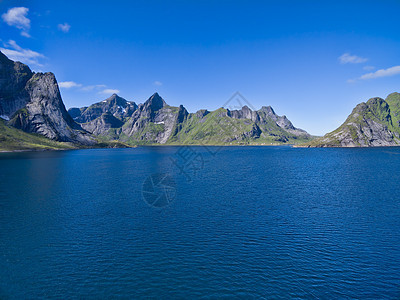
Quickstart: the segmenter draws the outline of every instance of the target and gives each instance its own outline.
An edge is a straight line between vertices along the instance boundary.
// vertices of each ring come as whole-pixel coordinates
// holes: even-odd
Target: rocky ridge
[[[200,110],[195,113],[190,113],[181,105],[177,107],[168,105],[159,94],[155,93],[146,101],[138,106],[131,113],[124,116],[115,115],[115,110],[107,112],[115,117],[106,120],[104,114],[89,122],[80,124],[83,128],[103,139],[119,140],[131,144],[257,144],[295,143],[312,139],[310,135],[303,130],[294,127],[292,123],[284,116],[278,116],[271,107],[263,107],[256,112],[245,106],[238,110],[232,110],[221,108],[214,111]],[[93,107],[99,108],[108,103],[109,98],[92,106],[80,108],[71,108],[69,112],[76,122],[82,121],[82,115],[88,110],[93,111]],[[119,96],[113,94],[114,98]],[[101,109],[100,113],[106,111]]]
[[[385,146],[400,146],[400,93],[391,93],[385,100],[378,97],[372,98],[365,102],[358,104],[353,110],[346,120],[340,127],[320,138],[314,140],[301,146],[310,147],[362,147]]]

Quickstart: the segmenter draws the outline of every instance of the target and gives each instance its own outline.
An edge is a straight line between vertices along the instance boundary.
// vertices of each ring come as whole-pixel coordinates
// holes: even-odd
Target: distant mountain
[[[360,147],[383,146],[400,146],[400,93],[391,93],[385,100],[378,97],[369,99],[366,103],[362,102],[356,106],[346,120],[340,127],[320,138],[316,139],[309,143],[302,145],[312,147]]]
[[[50,73],[34,73],[25,65],[19,62],[14,62],[8,59],[4,54],[0,52],[0,117],[8,122],[9,125],[29,133],[37,133],[50,139],[62,142],[68,142],[85,145],[91,145],[95,144],[95,139],[78,125],[68,113],[62,101],[58,86],[54,74]]]
[[[135,102],[130,102],[119,96],[114,93],[112,96],[103,101],[94,104],[88,107],[78,108],[72,108],[68,110],[69,113],[76,122],[83,123],[87,123],[92,121],[99,117],[104,113],[109,113],[122,121],[125,121],[127,117],[131,116],[133,112],[138,108]]]
[[[165,101],[156,92],[144,104],[140,104],[138,108],[127,122],[123,125],[120,139],[125,142],[142,143],[156,143],[165,144],[169,140],[171,136],[175,135],[177,131],[177,127],[186,119],[188,113],[182,105],[179,107],[174,107],[167,105]]]
[[[105,140],[117,140],[132,144],[260,144],[280,144],[306,142],[313,138],[303,130],[294,127],[292,123],[284,116],[278,116],[271,107],[263,107],[257,111],[253,111],[246,106],[239,110],[232,110],[221,108],[215,111],[201,110],[195,113],[190,113],[182,106],[176,107],[168,105],[157,92],[144,103],[137,106],[131,104],[132,109],[125,109],[124,115],[119,115],[117,107],[125,108],[127,101],[118,105],[109,105],[110,98],[86,108],[73,108],[69,111],[76,121],[90,121],[81,125],[84,129]],[[97,114],[91,113],[82,118],[88,110]],[[116,95],[112,95],[113,99],[123,99]]]

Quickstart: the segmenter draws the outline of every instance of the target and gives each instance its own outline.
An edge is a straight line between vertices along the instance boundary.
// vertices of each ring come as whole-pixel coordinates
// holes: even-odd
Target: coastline
[[[125,149],[134,148],[157,147],[181,147],[185,146],[189,147],[193,146],[194,147],[275,147],[284,146],[294,148],[311,148],[315,149],[320,148],[334,148],[351,149],[358,148],[356,149],[379,148],[400,148],[400,145],[386,146],[331,146],[327,147],[323,146],[322,147],[312,146],[306,146],[290,144],[250,144],[244,145],[222,144],[212,144],[208,145],[202,144],[151,144],[147,145],[140,145],[121,147],[91,147],[55,149],[27,149],[5,150],[0,150],[0,154],[3,153],[11,153],[34,152],[61,151],[81,150],[98,149]]]

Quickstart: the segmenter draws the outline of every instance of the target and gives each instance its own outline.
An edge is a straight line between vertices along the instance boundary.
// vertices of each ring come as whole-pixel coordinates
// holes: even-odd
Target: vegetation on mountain
[[[338,128],[322,137],[299,146],[308,147],[360,147],[383,146],[396,146],[400,145],[400,93],[391,93],[385,100],[378,97],[369,99],[367,102],[362,102],[356,106],[343,124]]]

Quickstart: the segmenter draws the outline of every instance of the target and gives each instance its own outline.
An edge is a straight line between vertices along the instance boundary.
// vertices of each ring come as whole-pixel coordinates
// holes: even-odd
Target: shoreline
[[[311,149],[309,148],[318,149],[326,149],[333,148],[352,149],[385,148],[400,148],[400,145],[386,146],[330,146],[328,147],[302,146],[291,144],[274,144],[264,145],[260,144],[250,145],[221,145],[215,144],[211,145],[197,144],[154,144],[152,145],[138,145],[127,147],[106,148],[102,147],[77,148],[63,149],[27,149],[5,150],[0,150],[0,154],[5,153],[11,153],[34,152],[62,151],[67,151],[99,149],[127,149],[134,148],[157,147],[184,147],[182,146],[195,147],[277,147],[282,146],[294,148],[302,148]]]

